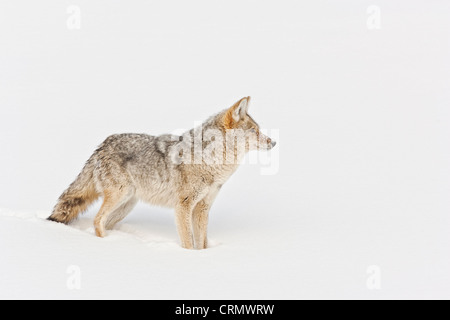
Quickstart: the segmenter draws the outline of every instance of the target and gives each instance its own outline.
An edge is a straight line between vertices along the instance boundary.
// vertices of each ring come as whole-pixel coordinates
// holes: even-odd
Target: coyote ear
[[[241,119],[244,118],[247,113],[249,105],[250,99],[250,97],[246,97],[244,98],[243,98],[235,104],[232,108],[233,108],[233,112],[232,114],[233,120],[237,122]]]
[[[237,123],[246,116],[249,105],[250,97],[245,97],[240,100],[233,105],[233,106],[228,109],[223,118],[223,121],[225,129],[230,129],[235,128]]]

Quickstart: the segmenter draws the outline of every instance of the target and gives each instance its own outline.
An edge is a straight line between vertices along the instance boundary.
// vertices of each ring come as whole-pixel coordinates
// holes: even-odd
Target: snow
[[[0,226],[2,258],[0,262],[2,288],[0,298],[32,298],[55,299],[71,298],[114,299],[280,299],[323,298],[442,298],[448,296],[448,273],[444,267],[449,265],[447,250],[449,244],[448,239],[442,239],[446,232],[445,227],[427,226],[425,218],[391,218],[387,225],[381,218],[363,212],[358,219],[344,213],[325,219],[325,212],[311,210],[295,219],[282,212],[269,216],[258,217],[258,213],[243,209],[240,215],[225,215],[227,208],[214,210],[210,230],[212,245],[208,250],[190,251],[179,247],[172,215],[164,210],[141,205],[103,239],[95,237],[90,213],[68,226],[44,220],[48,213],[0,211]],[[381,290],[372,291],[367,288],[368,268],[374,264],[381,269]],[[67,270],[71,265],[80,269],[80,289],[70,289],[67,283],[71,277]]]
[[[230,0],[223,4],[203,0],[172,2],[105,2],[73,1],[56,5],[50,0],[21,2],[4,0],[0,5],[0,212],[0,298],[52,298],[245,299],[385,299],[450,298],[450,200],[450,59],[449,1],[278,1]],[[98,144],[110,134],[128,132],[156,134],[184,131],[248,94],[253,98],[248,112],[269,134],[278,135],[278,145],[266,156],[274,162],[245,163],[223,187],[211,211],[209,229],[211,248],[199,251],[183,250],[179,245],[172,211],[141,204],[103,240],[94,236],[93,221],[99,202],[70,226],[45,221],[60,194],[69,185]],[[81,16],[80,29],[67,29],[68,5],[79,6]],[[367,21],[378,6],[381,29],[368,29]]]

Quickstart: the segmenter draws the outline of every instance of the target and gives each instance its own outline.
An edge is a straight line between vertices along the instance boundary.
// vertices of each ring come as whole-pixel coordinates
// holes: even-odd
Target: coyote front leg
[[[192,213],[194,205],[192,204],[192,200],[187,197],[178,204],[175,210],[177,228],[181,243],[181,247],[188,249],[193,249],[192,222]]]
[[[175,208],[176,222],[177,228],[181,243],[181,247],[188,249],[194,249],[193,230],[193,222],[192,224],[193,211],[196,206],[200,200],[204,198],[208,193],[209,189],[204,187],[191,190],[190,195],[185,195],[179,198],[179,202]]]
[[[207,234],[207,230],[209,214],[210,209],[218,193],[220,186],[211,188],[207,196],[197,203],[193,211],[193,229],[196,249],[206,249],[208,245]]]
[[[207,230],[209,211],[211,205],[204,200],[200,200],[195,207],[193,211],[193,227],[195,242],[195,249],[207,249]]]

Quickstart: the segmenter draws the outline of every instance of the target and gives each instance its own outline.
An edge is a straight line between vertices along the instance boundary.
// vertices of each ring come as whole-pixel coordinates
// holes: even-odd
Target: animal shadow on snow
[[[124,220],[116,224],[113,229],[107,231],[106,237],[100,240],[105,240],[121,238],[124,236],[137,239],[149,244],[177,244],[178,238],[174,221],[173,214],[170,210],[159,208],[140,208],[137,206]],[[99,207],[96,204],[80,217],[69,224],[69,226],[90,234],[95,237],[94,219]]]

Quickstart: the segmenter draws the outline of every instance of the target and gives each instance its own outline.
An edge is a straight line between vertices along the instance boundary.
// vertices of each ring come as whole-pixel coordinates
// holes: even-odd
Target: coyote
[[[167,134],[159,136],[153,136],[145,134],[117,134],[109,136],[97,149],[89,159],[75,181],[61,195],[51,215],[46,219],[66,224],[72,221],[99,197],[103,197],[103,203],[94,220],[95,232],[98,237],[105,237],[105,229],[110,230],[130,212],[139,200],[152,204],[175,209],[176,224],[182,247],[189,249],[207,249],[207,227],[209,211],[217,194],[222,186],[235,171],[247,152],[251,150],[271,150],[276,143],[260,132],[259,126],[247,112],[251,97],[244,97],[229,108],[211,117],[198,128],[191,129],[181,136]]]

